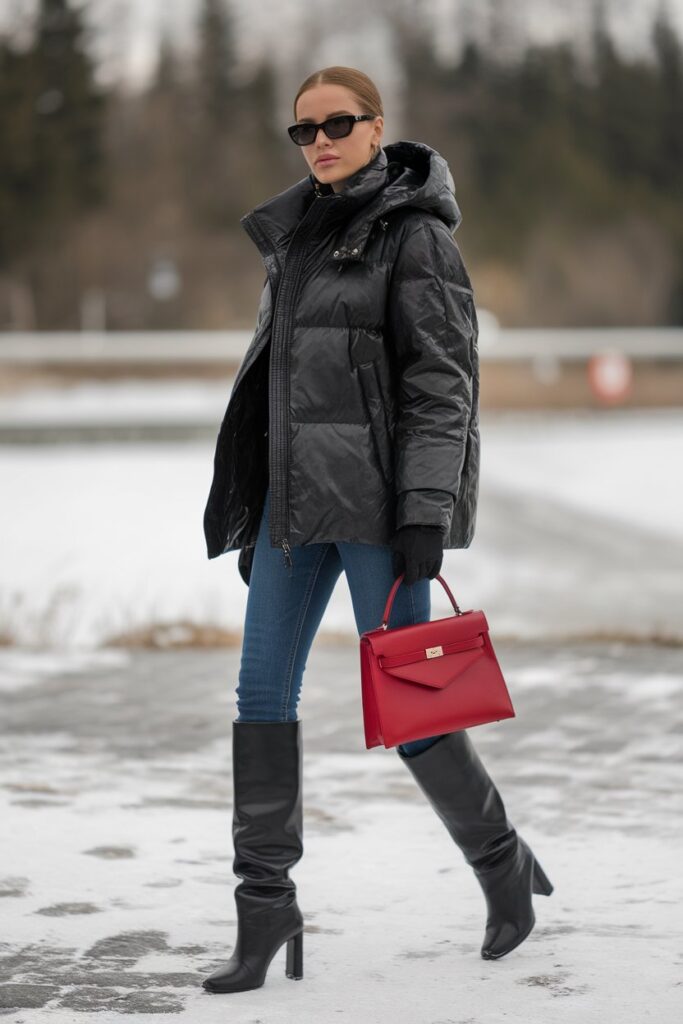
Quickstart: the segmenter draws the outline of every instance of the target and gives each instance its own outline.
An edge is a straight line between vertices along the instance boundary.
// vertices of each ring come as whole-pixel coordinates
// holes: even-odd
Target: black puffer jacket
[[[238,371],[216,443],[213,479],[203,519],[209,559],[241,547],[243,556],[255,543],[266,487],[271,489],[270,544],[283,547],[285,561],[291,564],[290,547],[328,540],[389,544],[395,530],[406,524],[440,524],[446,549],[469,547],[475,528],[480,463],[478,329],[472,286],[453,235],[461,220],[452,176],[444,158],[428,145],[403,140],[386,146],[336,193],[311,174],[241,217],[241,223],[258,248],[267,271],[254,336]]]

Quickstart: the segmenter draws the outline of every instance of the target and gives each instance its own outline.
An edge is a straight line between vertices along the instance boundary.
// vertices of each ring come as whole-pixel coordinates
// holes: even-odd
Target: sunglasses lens
[[[326,125],[326,134],[331,139],[337,139],[345,137],[350,134],[352,128],[353,122],[351,118],[344,115],[329,119]]]
[[[302,146],[309,145],[315,140],[315,130],[314,126],[306,124],[292,126],[289,130],[290,136],[297,145]]]

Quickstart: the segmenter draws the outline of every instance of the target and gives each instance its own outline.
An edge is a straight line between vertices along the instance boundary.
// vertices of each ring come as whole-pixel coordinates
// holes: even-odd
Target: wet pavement
[[[122,1013],[174,1020],[302,1021],[357,1020],[440,1024],[524,1019],[528,1021],[657,1021],[682,1009],[680,892],[681,730],[683,647],[628,643],[496,644],[517,717],[469,731],[502,793],[510,818],[531,844],[556,889],[550,898],[534,896],[537,925],[524,944],[497,963],[479,958],[486,909],[475,879],[393,750],[364,749],[357,646],[320,641],[310,651],[299,712],[304,740],[305,855],[293,870],[305,921],[304,979],[294,985],[284,974],[284,947],[273,959],[264,987],[245,994],[210,995],[200,981],[230,955],[235,933],[231,834],[231,725],[240,649],[154,651],[113,649],[71,654],[0,648],[0,796],[3,827],[0,842],[0,1014],[19,1024],[36,1021],[119,1020]]]

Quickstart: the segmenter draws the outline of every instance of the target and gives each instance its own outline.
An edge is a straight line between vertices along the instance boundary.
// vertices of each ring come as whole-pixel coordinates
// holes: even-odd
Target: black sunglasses
[[[321,127],[329,139],[339,139],[348,136],[351,132],[355,123],[359,121],[372,120],[377,116],[368,114],[358,115],[345,114],[334,116],[319,124],[315,124],[307,122],[295,124],[288,127],[288,132],[293,141],[300,146],[310,145],[316,141],[318,131]]]

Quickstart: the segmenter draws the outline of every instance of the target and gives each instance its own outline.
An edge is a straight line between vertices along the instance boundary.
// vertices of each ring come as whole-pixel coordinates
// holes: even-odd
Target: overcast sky
[[[343,63],[368,68],[362,61],[381,59],[389,37],[382,31],[381,7],[363,0],[345,0],[343,19],[329,16],[340,8],[337,0],[318,0],[313,8],[298,0],[231,0],[240,55],[247,60],[267,48],[280,63],[285,63],[298,39],[317,14],[323,33],[323,42],[311,56],[312,63]],[[103,62],[102,77],[125,76],[132,84],[144,80],[154,62],[159,35],[166,30],[181,43],[192,39],[199,0],[90,0],[90,19],[97,31],[97,50]],[[516,36],[525,35],[543,43],[566,36],[580,42],[586,38],[593,0],[508,0],[509,30],[503,33],[513,47]],[[658,6],[664,4],[683,39],[683,0],[606,0],[610,28],[617,44],[624,54],[640,54],[648,47],[649,22]],[[468,35],[476,22],[479,35],[487,33],[489,4],[484,0],[428,0],[422,7],[433,11],[437,44],[444,55],[457,54],[464,35]],[[0,0],[0,30],[25,19],[38,0]],[[358,40],[374,34],[376,48],[358,52]],[[506,0],[498,0],[497,7],[505,12]],[[352,22],[353,35],[345,29]],[[357,61],[348,53],[359,52]],[[330,33],[325,33],[325,25],[331,25]]]

